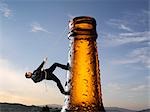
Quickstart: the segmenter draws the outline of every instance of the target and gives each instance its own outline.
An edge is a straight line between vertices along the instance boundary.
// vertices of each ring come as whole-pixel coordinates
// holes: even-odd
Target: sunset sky
[[[12,102],[30,105],[59,104],[64,105],[64,95],[62,95],[57,87],[55,82],[51,81],[43,81],[36,84],[31,80],[24,77],[24,73],[27,71],[32,71],[37,68],[42,61],[44,57],[48,56],[48,61],[45,68],[51,66],[55,61],[66,65],[68,57],[69,41],[67,37],[68,31],[68,24],[69,20],[77,16],[91,16],[95,18],[97,22],[97,29],[98,37],[97,42],[100,64],[103,99],[104,106],[109,107],[111,106],[120,107],[137,110],[150,107],[150,84],[150,75],[147,73],[150,68],[150,52],[148,47],[150,44],[150,32],[148,26],[150,18],[149,0],[76,0],[68,1],[70,0],[0,0],[0,102]],[[64,86],[66,79],[66,71],[62,70],[58,68],[54,73],[61,81]]]

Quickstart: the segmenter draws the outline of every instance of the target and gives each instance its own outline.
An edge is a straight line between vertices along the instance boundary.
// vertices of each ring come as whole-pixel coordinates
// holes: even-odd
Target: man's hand
[[[46,56],[44,59],[44,61],[45,63],[48,59]]]

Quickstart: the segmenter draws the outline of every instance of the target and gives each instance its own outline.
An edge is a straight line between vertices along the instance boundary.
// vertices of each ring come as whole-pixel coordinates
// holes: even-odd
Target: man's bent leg
[[[62,94],[67,95],[69,95],[69,92],[65,92],[65,91],[59,79],[53,74],[51,74],[51,80],[55,81],[57,84],[57,86]]]
[[[69,67],[66,65],[61,64],[57,63],[55,63],[49,68],[48,69],[51,73],[57,68],[55,67],[59,67],[66,70],[69,70]]]
[[[54,63],[58,66],[57,67],[63,68],[61,69],[69,70],[69,66],[58,63]]]

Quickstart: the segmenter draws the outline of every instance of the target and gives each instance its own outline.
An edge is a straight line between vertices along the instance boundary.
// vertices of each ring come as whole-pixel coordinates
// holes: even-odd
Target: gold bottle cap
[[[97,37],[96,26],[96,20],[94,18],[86,16],[79,16],[81,17],[76,17],[69,22],[69,29],[70,31],[68,37],[80,35],[92,35],[96,37]]]

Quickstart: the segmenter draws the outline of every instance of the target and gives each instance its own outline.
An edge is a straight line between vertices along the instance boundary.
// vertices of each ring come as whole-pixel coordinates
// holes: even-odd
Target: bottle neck
[[[82,39],[93,38],[95,41],[97,37],[96,27],[96,23],[95,19],[91,17],[81,16],[82,17],[77,17],[70,21],[69,23],[69,27],[70,31],[68,35],[69,38],[72,37],[79,39]]]
[[[79,40],[92,41],[96,41],[97,37],[97,35],[75,35],[77,36],[72,36],[68,38],[68,39],[72,41],[75,40]]]

